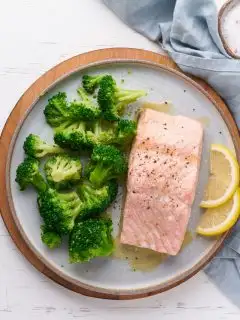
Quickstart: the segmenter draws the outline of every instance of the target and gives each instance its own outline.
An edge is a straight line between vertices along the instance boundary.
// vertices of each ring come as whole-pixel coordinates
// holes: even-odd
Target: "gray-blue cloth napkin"
[[[111,9],[127,24],[150,39],[158,43],[162,46],[183,71],[205,79],[221,96],[227,102],[240,128],[240,61],[230,57],[225,50],[222,43],[218,32],[217,13],[217,9],[215,5],[215,0],[103,0],[106,5]],[[236,305],[240,306],[240,222],[235,227],[230,237],[226,240],[225,245],[221,252],[212,261],[204,270],[208,275]]]

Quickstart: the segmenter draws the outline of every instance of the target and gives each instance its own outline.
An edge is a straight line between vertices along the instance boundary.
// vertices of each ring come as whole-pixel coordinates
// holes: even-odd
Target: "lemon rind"
[[[238,187],[240,178],[239,167],[237,160],[233,152],[228,149],[225,147],[219,144],[212,144],[211,147],[211,151],[215,151],[222,152],[229,161],[230,165],[231,163],[232,175],[233,179],[226,193],[220,198],[219,199],[202,201],[200,204],[200,207],[205,208],[214,208],[219,206],[225,203],[232,198]]]
[[[240,188],[238,188],[235,193],[233,197],[233,204],[234,204],[230,214],[225,221],[221,223],[221,224],[211,228],[201,228],[199,225],[197,228],[196,232],[201,235],[208,236],[214,236],[219,235],[227,231],[232,228],[237,221],[240,215]]]

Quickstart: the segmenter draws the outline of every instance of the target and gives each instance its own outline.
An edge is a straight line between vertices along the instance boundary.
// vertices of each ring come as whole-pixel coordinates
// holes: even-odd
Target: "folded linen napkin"
[[[213,87],[226,102],[231,110],[240,129],[240,61],[230,57],[225,50],[222,43],[218,31],[216,0],[105,0],[102,1],[127,24],[153,41],[157,42],[171,57],[183,71],[204,79]],[[231,235],[225,242],[225,246],[205,269],[206,273],[217,285],[234,303],[240,307],[240,301],[239,297],[240,289],[240,221],[235,227]]]

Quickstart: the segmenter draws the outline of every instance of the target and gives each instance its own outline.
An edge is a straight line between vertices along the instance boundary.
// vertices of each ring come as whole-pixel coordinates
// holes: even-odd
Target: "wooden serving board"
[[[95,292],[74,284],[64,279],[58,274],[46,266],[27,243],[20,233],[14,219],[10,208],[6,185],[6,180],[8,176],[6,169],[12,138],[18,125],[24,120],[26,112],[34,103],[42,93],[43,93],[56,81],[81,67],[95,62],[120,59],[133,60],[140,60],[155,63],[176,70],[181,71],[170,58],[148,51],[138,49],[122,48],[112,48],[94,51],[78,55],[57,65],[39,78],[23,95],[15,106],[6,123],[2,132],[0,144],[1,159],[0,170],[0,205],[2,217],[7,228],[13,240],[26,259],[41,272],[53,280],[67,288],[82,294],[100,298],[117,299],[128,299],[145,297],[163,291],[161,290],[156,290],[149,293],[140,293],[133,295],[121,295]],[[218,109],[224,119],[230,131],[240,160],[240,140],[237,127],[227,107],[223,101],[210,86],[201,80],[191,77],[204,88],[210,98],[215,101]],[[195,274],[203,265],[202,265],[190,274],[186,276],[185,280]],[[226,235],[221,238],[221,240],[218,245],[219,249]],[[183,280],[169,286],[168,289],[182,282]],[[210,258],[203,262],[206,264]]]

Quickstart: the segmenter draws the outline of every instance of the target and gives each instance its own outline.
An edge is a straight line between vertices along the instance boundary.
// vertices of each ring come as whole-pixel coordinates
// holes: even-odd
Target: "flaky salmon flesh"
[[[191,213],[191,209],[195,196],[198,179],[201,157],[203,137],[203,128],[200,122],[183,116],[173,116],[150,109],[145,109],[141,114],[139,118],[137,133],[130,155],[128,175],[126,200],[124,210],[123,226],[121,234],[121,243],[132,245],[139,247],[148,248],[161,253],[165,253],[171,255],[176,255],[179,251],[181,247]]]

